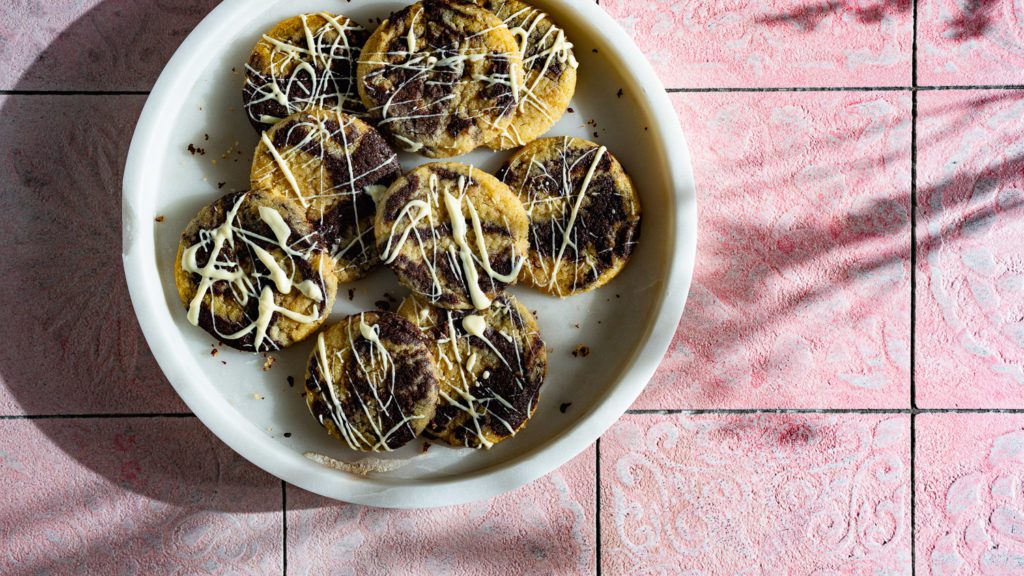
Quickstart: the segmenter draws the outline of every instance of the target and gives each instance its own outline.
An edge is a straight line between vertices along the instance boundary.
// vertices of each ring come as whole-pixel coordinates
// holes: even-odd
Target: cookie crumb
[[[576,329],[580,329],[580,325],[581,324],[577,323],[573,325]]]
[[[596,54],[597,52],[598,54],[598,49],[593,47],[592,52]]]
[[[204,133],[204,141],[208,141],[209,139],[209,135],[206,133]]]
[[[218,182],[217,186],[219,190],[220,189],[224,187],[223,186],[227,183],[225,182]]]
[[[385,311],[391,311],[391,303],[385,300],[377,300],[374,305],[379,309]]]
[[[277,359],[273,356],[268,355],[263,365],[262,370],[265,371],[269,371]]]
[[[582,344],[573,349],[572,354],[575,357],[587,357],[590,353],[590,348],[587,346]]]
[[[349,301],[352,301],[354,297],[355,290],[353,289],[348,289],[348,297]]]
[[[424,442],[423,445],[422,449],[422,453],[427,453],[430,448],[431,444]]]
[[[253,399],[259,400],[263,400],[264,398],[260,395],[257,393],[253,393],[252,395]]]
[[[294,377],[289,375],[287,378],[287,380],[289,387],[294,387],[295,381]]]
[[[619,98],[621,98],[623,95],[623,91],[620,87],[615,95]]]
[[[215,357],[219,352],[219,349],[215,348],[212,348],[210,352],[211,357]]]
[[[201,155],[205,155],[206,152],[204,148],[196,147],[194,144],[190,143],[187,148],[188,152],[193,156],[197,154]]]
[[[559,408],[561,413],[566,413],[567,409],[573,404],[570,402],[565,402],[567,403],[562,403]]]
[[[227,362],[222,360],[221,362],[223,365],[227,365]]]
[[[575,113],[575,111],[573,107],[568,107],[567,110],[570,113]]]
[[[286,438],[290,438],[292,435],[292,433],[288,432],[286,432],[282,435]]]
[[[155,222],[159,222],[157,223],[163,222],[165,221],[165,217],[163,215],[159,215],[154,218]]]

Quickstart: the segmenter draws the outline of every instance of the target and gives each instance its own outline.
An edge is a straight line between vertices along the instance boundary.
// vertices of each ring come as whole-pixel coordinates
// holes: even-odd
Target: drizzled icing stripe
[[[503,20],[516,38],[522,53],[525,82],[516,108],[518,115],[524,115],[531,109],[540,114],[550,124],[557,119],[553,110],[540,94],[542,82],[555,82],[546,77],[554,62],[575,69],[579,66],[573,52],[573,44],[567,40],[564,30],[554,24],[544,12],[516,1],[493,0],[483,3]],[[502,129],[499,137],[518,146],[526,145],[515,120]]]
[[[367,238],[372,232],[372,226],[363,221],[367,218],[372,220],[373,212],[360,213],[358,196],[365,192],[376,202],[376,197],[385,187],[361,183],[382,181],[398,171],[397,157],[371,128],[355,118],[336,111],[314,109],[296,115],[261,135],[262,146],[274,161],[254,170],[251,176],[254,186],[272,190],[275,173],[280,172],[287,182],[291,192],[303,206],[312,209],[308,216],[322,227],[325,216],[339,201],[348,200],[355,228],[351,238],[329,238],[332,255],[342,266],[349,265],[342,259],[365,260],[373,244]],[[361,162],[358,173],[352,159],[352,153],[366,155],[377,163],[367,166]],[[300,169],[318,175],[299,181],[294,173]],[[349,131],[356,133],[355,141],[350,139]],[[292,143],[279,148],[275,143]]]
[[[531,251],[524,280],[551,293],[561,296],[588,289],[596,283],[614,276],[622,268],[635,246],[639,229],[640,207],[628,178],[605,147],[583,140],[567,137],[537,140],[523,149],[500,170],[501,177],[523,201],[530,223]]]
[[[466,420],[458,426],[474,441],[476,447],[491,448],[494,444],[493,436],[512,437],[530,415],[529,410],[534,404],[537,382],[528,381],[530,371],[527,365],[527,351],[521,346],[536,334],[528,331],[513,301],[502,295],[484,315],[470,314],[457,318],[457,313],[423,306],[413,297],[406,304],[420,327],[438,334],[434,355],[443,372],[449,374],[439,392],[442,404],[453,407],[465,415]],[[484,362],[468,338],[478,338],[499,364],[476,374],[474,369]],[[515,385],[515,389],[498,391],[492,384],[492,369],[507,371]],[[512,344],[514,354],[507,356],[488,337],[488,330]],[[444,437],[449,424],[439,413],[428,429]],[[491,326],[510,326],[511,334],[499,331]],[[495,409],[498,404],[506,417],[501,417]]]
[[[246,110],[253,122],[269,125],[277,122],[284,116],[315,106],[338,109],[353,113],[363,111],[356,89],[354,73],[361,49],[358,34],[367,32],[364,28],[345,18],[321,12],[316,14],[305,14],[298,16],[301,23],[304,46],[277,39],[267,34],[262,35],[262,41],[270,46],[267,69],[258,70],[246,63]],[[284,108],[285,114],[277,116],[257,112],[268,102],[273,102]],[[311,27],[309,21],[314,16],[324,20],[319,26]]]
[[[318,396],[328,408],[328,416],[344,442],[353,450],[391,451],[395,448],[390,443],[395,434],[405,427],[414,437],[416,433],[410,423],[426,417],[421,415],[406,415],[394,399],[395,386],[405,384],[398,381],[394,358],[380,338],[379,325],[366,323],[365,312],[344,321],[346,344],[338,349],[329,351],[322,331],[318,336],[314,356],[317,362],[309,371],[317,383]],[[389,427],[383,420],[393,402],[400,415],[400,420]],[[342,402],[353,401],[358,403],[356,410],[361,417],[357,423],[346,411]],[[355,385],[361,378],[373,399],[364,398]],[[356,344],[359,338],[369,343],[369,354],[364,357]],[[333,378],[337,372],[346,379],[337,383]],[[319,423],[324,426],[323,415],[317,415]],[[359,426],[362,421],[368,425],[369,431]],[[355,376],[350,375],[350,369],[356,370]],[[338,395],[339,390],[344,392],[344,398]]]
[[[275,292],[288,295],[294,287],[315,304],[324,302],[324,291],[320,285],[308,278],[295,284],[292,277],[297,270],[296,258],[309,261],[316,246],[312,246],[305,251],[296,250],[288,241],[292,231],[276,209],[266,206],[259,206],[259,217],[271,230],[276,238],[270,239],[244,228],[236,222],[238,213],[249,196],[245,193],[240,195],[226,214],[224,222],[215,228],[200,230],[198,242],[182,250],[181,264],[183,271],[200,276],[195,295],[189,302],[187,318],[191,324],[198,325],[203,301],[217,281],[228,282],[234,300],[242,307],[247,306],[250,297],[258,298],[258,313],[255,319],[245,316],[249,323],[238,331],[228,334],[220,333],[213,321],[213,327],[218,337],[225,340],[237,340],[255,331],[253,348],[258,351],[263,346],[267,331],[275,313],[303,324],[312,324],[320,320],[320,308],[315,306],[313,314],[302,314],[278,305],[275,300]],[[237,259],[243,248],[256,257],[269,270],[269,278],[255,271],[247,271]],[[285,271],[276,258],[256,242],[274,243],[289,261],[291,271]],[[210,293],[209,312],[211,319],[216,319],[216,298]],[[202,267],[197,263],[200,250],[208,253],[208,259]],[[225,245],[234,257],[224,255]],[[267,341],[276,347],[272,340]]]
[[[491,290],[495,289],[494,282],[513,283],[517,278],[525,260],[524,256],[516,254],[514,241],[512,245],[512,270],[507,274],[502,274],[492,267],[482,224],[475,206],[467,191],[467,182],[472,181],[473,167],[469,166],[469,177],[459,174],[454,195],[447,178],[442,185],[436,173],[430,172],[428,179],[427,201],[416,199],[407,202],[394,220],[381,253],[382,262],[389,264],[396,260],[410,237],[415,238],[417,251],[429,272],[432,284],[430,293],[424,294],[430,301],[435,302],[442,296],[443,288],[437,268],[439,257],[446,258],[451,268],[461,279],[474,308],[482,310],[490,306],[491,300],[481,286],[480,269],[491,281]],[[432,206],[439,206],[444,203],[454,242],[445,253],[438,255],[438,245],[441,239],[439,224],[435,219]],[[472,248],[467,237],[467,229],[464,204],[468,211],[475,237],[476,253]],[[425,218],[428,223],[429,242],[425,242],[419,225]],[[406,220],[405,227],[398,233],[402,220]]]
[[[558,269],[562,261],[566,248],[570,243],[572,232],[578,216],[579,210],[598,164],[606,151],[605,146],[600,146],[596,152],[584,179],[571,210],[568,222],[563,231],[563,240],[560,247],[551,272],[548,287],[553,286],[557,278]],[[578,251],[578,246],[572,242],[574,250]]]
[[[398,18],[407,18],[406,30],[401,44],[387,40],[386,31],[404,23],[385,21],[375,34],[382,44],[376,52],[363,51],[360,63],[360,79],[374,104],[368,110],[380,118],[380,126],[388,128],[395,139],[409,152],[453,155],[469,150],[457,143],[450,149],[441,141],[452,136],[447,132],[453,122],[444,121],[444,117],[456,117],[459,124],[472,125],[482,119],[483,126],[504,127],[511,119],[510,114],[519,103],[522,86],[521,52],[492,52],[481,39],[492,32],[509,30],[504,23],[461,35],[450,41],[417,37],[416,26],[419,21],[430,14],[424,6],[450,13],[452,18],[482,19],[454,10],[455,6],[436,2],[426,2],[410,6],[411,16],[402,14]],[[489,102],[486,106],[466,106],[474,97]],[[487,73],[481,73],[473,63],[491,62]],[[507,87],[507,92],[487,92],[495,86]],[[471,83],[479,84],[477,89],[466,88]],[[510,102],[501,103],[506,95]],[[473,111],[462,117],[467,110]]]

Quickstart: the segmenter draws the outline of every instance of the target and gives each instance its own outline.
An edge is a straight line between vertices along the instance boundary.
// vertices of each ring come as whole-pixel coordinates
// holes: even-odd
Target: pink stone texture
[[[700,192],[698,254],[695,277],[682,323],[663,363],[634,408],[909,408],[910,202],[910,95],[884,92],[817,92],[813,93],[722,93],[673,95],[684,129],[688,134]]]
[[[1022,209],[1024,202],[1024,92],[1002,91],[996,92],[965,91],[919,93],[918,206],[918,258],[917,321],[918,359],[916,369],[918,406],[929,408],[1024,408],[1024,254]]]
[[[185,2],[174,0],[5,0],[0,16],[0,89],[39,90],[83,90],[118,91],[150,89],[166,62],[191,30],[219,2],[215,0],[192,0]]]
[[[916,544],[916,573],[921,576],[963,576],[975,574],[1007,575],[1020,574],[1024,561],[1022,482],[1024,478],[1024,417],[1020,414],[924,414],[916,417]]]
[[[145,100],[140,96],[0,96],[0,172],[3,185],[0,197],[0,227],[3,231],[0,247],[0,299],[6,319],[0,326],[0,378],[0,414],[56,414],[184,412],[188,411],[163,377],[144,340],[134,315],[121,265],[120,189],[123,163],[136,119]]]
[[[458,574],[528,574],[565,576],[594,574],[595,568],[595,450],[589,449],[543,479],[489,501],[441,509],[396,511],[340,504],[292,487],[288,492],[288,541],[290,574],[311,576],[325,574],[364,576]]]
[[[280,574],[282,562],[281,482],[254,467],[218,441],[195,418],[183,418],[68,419],[41,421],[0,421],[0,573],[9,576],[63,574]]]
[[[722,87],[866,86],[907,86],[911,84],[912,0],[770,0],[766,2],[753,0],[600,0],[600,5],[612,15],[634,39],[657,70],[664,84],[670,88]]]
[[[688,416],[666,415],[628,415],[601,439],[602,573],[609,576],[647,574],[770,575],[781,574],[910,575],[910,498],[909,417],[902,415],[843,415],[765,414]]]
[[[1024,0],[600,0],[600,5],[632,35],[670,89],[693,156],[699,195],[699,258],[686,312],[660,370],[630,412],[593,447],[547,477],[489,501],[445,509],[395,511],[340,504],[288,486],[240,459],[193,418],[160,373],[134,319],[121,269],[120,190],[124,157],[146,94],[174,49],[218,0],[11,0],[0,9],[0,370],[0,574],[323,574],[654,575],[864,576],[1020,574],[1024,565],[1024,415],[983,411],[1024,407],[1024,91],[973,85],[1024,85]],[[919,413],[913,409],[972,408],[981,413]],[[915,61],[919,86],[965,86],[911,93]],[[912,237],[912,173],[916,175],[916,239]]]
[[[918,83],[924,85],[1024,85],[1024,3],[1014,0],[918,0]]]

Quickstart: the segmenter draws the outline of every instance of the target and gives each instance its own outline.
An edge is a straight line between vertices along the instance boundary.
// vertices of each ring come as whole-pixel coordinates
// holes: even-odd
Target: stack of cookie
[[[306,370],[307,405],[328,432],[354,450],[392,450],[421,435],[453,445],[488,448],[520,431],[536,409],[548,359],[534,316],[505,289],[520,281],[559,297],[586,292],[606,283],[625,266],[639,235],[640,205],[629,177],[605,146],[572,137],[541,138],[566,110],[575,89],[577,62],[564,32],[546,14],[518,0],[424,0],[391,15],[372,34],[344,16],[322,13],[287,18],[262,37],[248,61],[243,96],[247,115],[261,136],[253,158],[249,191],[229,194],[203,209],[184,232],[176,261],[176,282],[190,322],[237,349],[262,353],[290,346],[318,332],[331,310],[338,285],[357,280],[383,262],[411,292],[396,312],[370,311],[350,316],[318,333]],[[403,175],[395,148],[436,159],[459,155],[481,146],[497,150],[519,148],[495,176],[457,162],[427,162]]]

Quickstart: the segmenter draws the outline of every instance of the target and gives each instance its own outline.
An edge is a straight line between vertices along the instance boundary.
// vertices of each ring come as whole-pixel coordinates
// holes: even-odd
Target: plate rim
[[[136,125],[125,164],[122,192],[122,258],[131,300],[145,339],[164,375],[194,415],[224,443],[259,468],[291,484],[329,498],[359,504],[393,508],[428,508],[459,504],[498,496],[551,472],[589,447],[625,413],[649,382],[672,342],[688,296],[696,257],[697,223],[696,188],[687,143],[671,100],[650,63],[618,23],[592,0],[547,0],[578,19],[577,25],[590,28],[591,35],[603,39],[620,65],[629,69],[635,86],[643,91],[637,105],[646,107],[655,139],[659,141],[665,164],[666,183],[672,187],[673,207],[668,273],[660,279],[659,302],[653,310],[654,319],[646,328],[643,342],[634,349],[620,376],[591,410],[566,427],[549,442],[508,461],[464,475],[423,480],[413,485],[400,485],[392,479],[341,475],[264,436],[251,421],[238,417],[227,417],[218,411],[218,397],[214,389],[194,382],[187,364],[174,354],[165,323],[169,318],[155,257],[155,228],[140,206],[147,179],[144,163],[157,136],[162,111],[173,102],[175,85],[189,78],[190,63],[201,56],[204,45],[214,42],[220,29],[230,26],[232,17],[251,6],[268,7],[260,0],[223,0],[191,31],[165,66],[150,93]],[[220,397],[220,404],[231,407]]]

